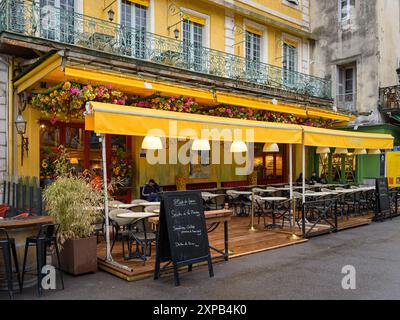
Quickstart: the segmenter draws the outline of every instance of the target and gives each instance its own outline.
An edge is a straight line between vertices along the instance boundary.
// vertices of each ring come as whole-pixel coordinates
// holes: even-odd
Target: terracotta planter
[[[89,237],[91,238],[86,238],[74,240],[67,240],[64,244],[62,251],[60,253],[60,259],[61,267],[60,269],[64,271],[73,275],[79,275],[87,273],[93,273],[97,271],[97,241],[96,237]],[[56,260],[53,255],[53,261]]]

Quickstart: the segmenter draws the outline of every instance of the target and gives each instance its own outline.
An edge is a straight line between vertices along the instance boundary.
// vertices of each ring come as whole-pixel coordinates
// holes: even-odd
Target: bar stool
[[[22,291],[22,284],[20,278],[20,274],[19,270],[17,257],[16,253],[15,238],[10,238],[6,230],[0,227],[0,248],[2,250],[3,254],[5,269],[7,284],[9,294],[11,301],[13,298],[13,276],[12,261],[11,254],[13,258],[16,271],[20,291]],[[1,236],[2,234],[5,236]]]
[[[59,229],[59,224],[44,224],[39,227],[39,231],[37,236],[28,237],[26,241],[22,274],[22,286],[24,282],[26,263],[26,261],[29,247],[34,246],[36,247],[37,272],[38,288],[38,293],[41,297],[43,289],[41,284],[43,276],[42,271],[42,267],[46,265],[47,247],[53,246],[55,247],[58,265],[58,270],[60,267],[60,262],[58,244],[57,240],[57,236]],[[62,272],[59,270],[62,287],[64,290],[64,285]]]

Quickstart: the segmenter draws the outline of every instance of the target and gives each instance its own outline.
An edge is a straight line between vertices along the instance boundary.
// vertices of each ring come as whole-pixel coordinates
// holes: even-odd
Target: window
[[[121,23],[125,28],[125,46],[127,50],[128,55],[132,55],[138,58],[142,59],[146,58],[146,43],[147,21],[147,7],[145,6],[133,3],[127,0],[122,0],[121,5]]]
[[[343,22],[349,22],[351,18],[354,13],[355,5],[355,0],[339,0],[339,9],[340,21]]]
[[[245,38],[246,70],[248,77],[256,77],[259,72],[260,68],[261,50],[261,35],[246,30]]]
[[[355,110],[356,102],[356,69],[355,65],[349,65],[347,66],[340,66],[338,69],[338,85],[337,106],[338,108],[353,111]]]
[[[184,56],[185,62],[189,68],[200,72],[203,68],[203,62],[202,60],[203,54],[204,30],[204,24],[201,18],[199,22],[191,21],[193,19],[183,19],[183,36]]]
[[[41,36],[47,39],[60,41],[67,43],[73,43],[74,39],[74,17],[75,5],[74,0],[40,0],[41,34]]]
[[[284,84],[288,86],[294,86],[296,83],[296,78],[297,74],[296,73],[298,69],[298,57],[297,48],[294,44],[290,44],[285,42],[283,45],[283,62]]]

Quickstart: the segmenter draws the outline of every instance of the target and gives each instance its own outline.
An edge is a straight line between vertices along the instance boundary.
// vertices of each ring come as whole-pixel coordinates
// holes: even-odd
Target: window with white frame
[[[250,28],[246,28],[245,35],[245,49],[246,71],[246,77],[257,80],[262,80],[261,69],[262,42],[262,32],[255,29]]]
[[[349,22],[354,14],[355,4],[355,0],[339,0],[339,9],[340,21],[343,22]]]
[[[285,85],[291,86],[295,85],[298,68],[298,50],[296,46],[288,43],[284,42],[283,47],[283,67],[284,81]]]
[[[189,18],[190,19],[183,19],[183,33],[182,37],[183,41],[184,57],[185,61],[189,68],[197,71],[201,71],[204,67],[203,62],[203,58],[204,34],[204,25],[201,21],[203,20],[200,18],[200,23],[193,21]]]
[[[355,63],[350,65],[342,66],[338,66],[338,85],[337,106],[338,108],[353,111],[355,110],[356,102],[356,79],[357,75]]]
[[[51,40],[55,40],[68,43],[73,43],[74,39],[74,26],[75,0],[40,0],[40,8],[41,26],[40,33],[41,31],[41,36]]]
[[[121,0],[121,24],[124,28],[125,41],[125,45],[128,52],[135,57],[144,59],[146,55],[146,43],[147,21],[147,13],[148,7],[138,4],[132,2],[127,0]]]

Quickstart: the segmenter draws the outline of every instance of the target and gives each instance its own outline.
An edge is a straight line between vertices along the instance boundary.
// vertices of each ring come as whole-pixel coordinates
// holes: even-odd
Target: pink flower
[[[50,121],[52,125],[55,125],[57,121],[57,119],[54,115]]]
[[[71,87],[70,89],[70,93],[71,95],[75,95],[79,94],[79,89],[74,87]]]
[[[146,102],[144,101],[139,101],[137,104],[137,106],[141,107],[145,107],[146,106]]]
[[[175,101],[177,99],[174,97],[170,97],[169,101],[170,100],[171,101]]]
[[[112,85],[110,84],[109,84],[105,87],[109,90],[113,89],[112,88]]]

